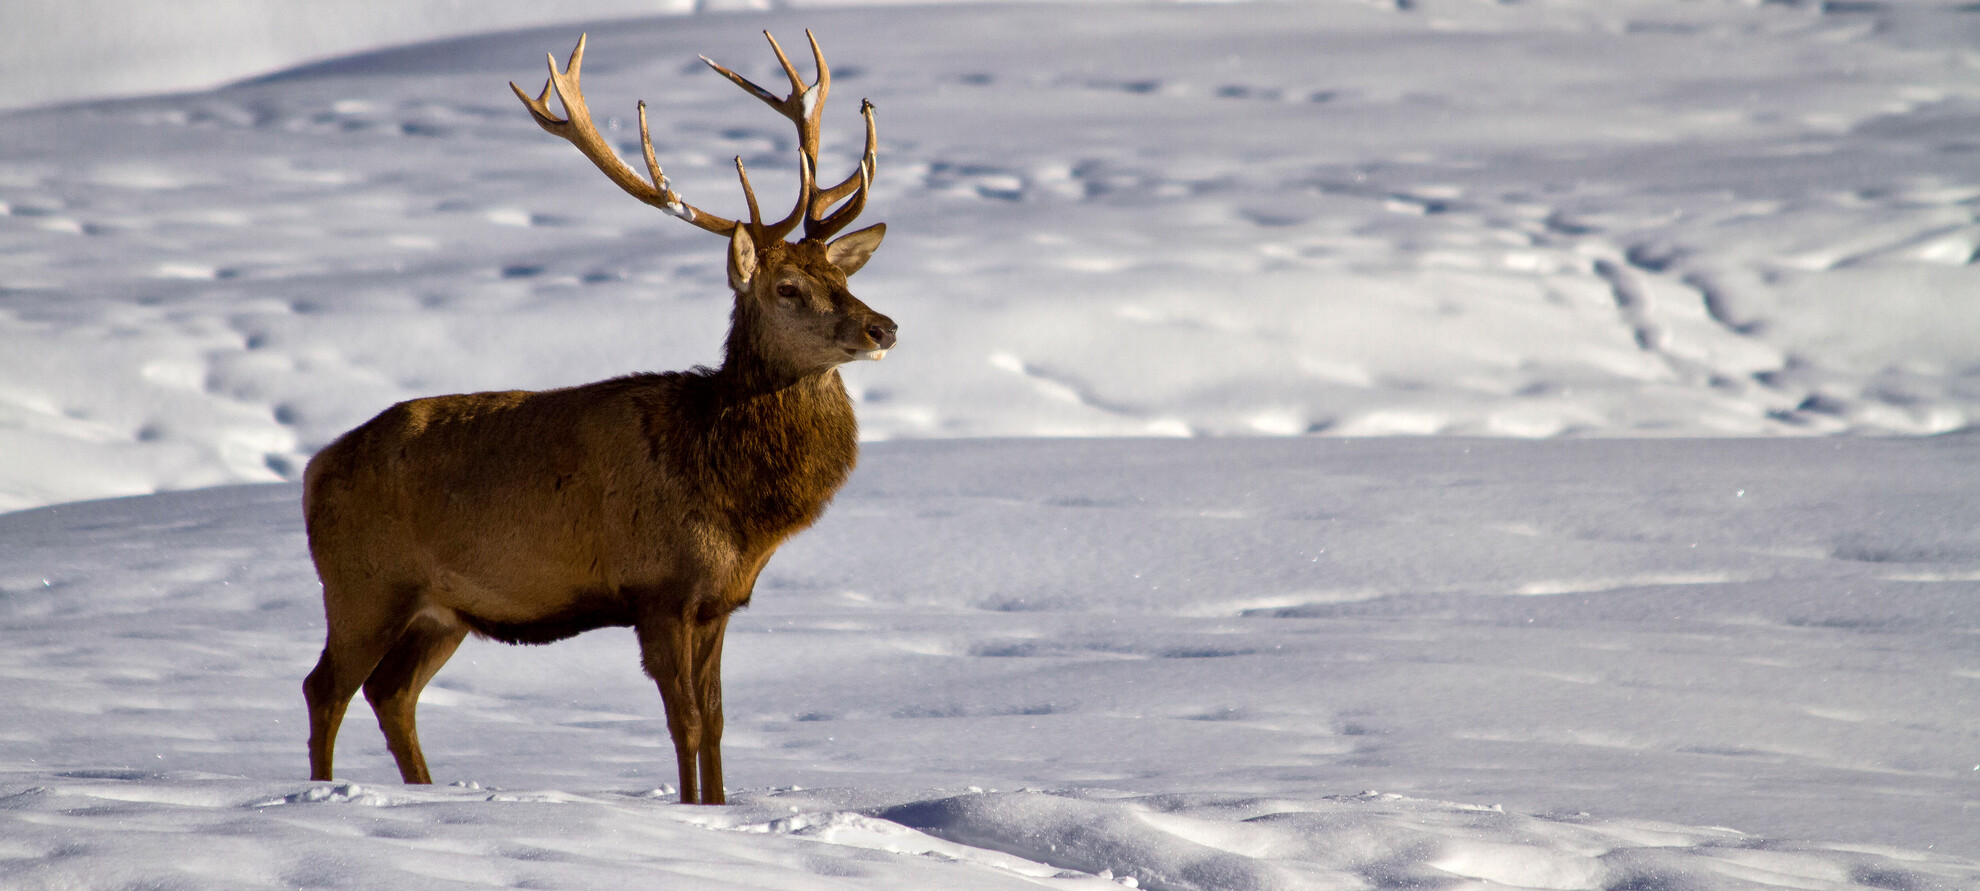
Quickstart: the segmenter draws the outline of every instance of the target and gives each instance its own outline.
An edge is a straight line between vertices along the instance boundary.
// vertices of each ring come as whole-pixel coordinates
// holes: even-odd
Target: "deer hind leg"
[[[456,650],[466,634],[466,628],[442,623],[430,617],[422,616],[413,620],[363,684],[365,695],[374,710],[388,746],[398,765],[403,781],[408,784],[431,784],[431,779],[417,735],[415,714],[419,693]]]
[[[315,669],[308,675],[303,686],[310,719],[309,754],[312,780],[329,780],[333,778],[334,744],[345,712],[362,679],[343,680],[339,678],[341,666],[357,660],[337,658],[334,647],[326,646]]]
[[[343,725],[350,700],[386,652],[391,639],[383,634],[349,634],[348,623],[333,619],[329,636],[315,667],[303,681],[303,701],[309,704],[309,779],[329,780],[337,748],[337,729]],[[337,598],[329,584],[325,584],[325,601],[334,603]]]
[[[351,597],[352,591],[327,580],[324,585],[329,629],[326,644],[318,663],[304,681],[303,688],[310,719],[309,750],[312,780],[333,779],[334,744],[349,702],[390,649],[405,625],[410,596],[380,592],[381,596],[369,602]]]

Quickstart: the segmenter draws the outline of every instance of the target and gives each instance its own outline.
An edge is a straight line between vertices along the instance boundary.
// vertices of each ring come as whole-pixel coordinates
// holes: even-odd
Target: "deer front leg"
[[[699,754],[699,784],[702,804],[726,804],[720,745],[724,727],[724,720],[720,665],[728,615],[710,621],[699,623],[693,632],[695,663],[694,684],[702,715]]]
[[[642,660],[646,671],[656,682],[663,700],[669,732],[676,750],[681,804],[700,804],[699,781],[699,755],[704,731],[703,716],[693,675],[695,665],[693,624],[687,617],[669,616],[641,623],[636,629],[642,648]]]

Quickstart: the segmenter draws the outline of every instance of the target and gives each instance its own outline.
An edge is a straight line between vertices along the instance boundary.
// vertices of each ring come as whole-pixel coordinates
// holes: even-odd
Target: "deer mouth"
[[[896,343],[897,331],[896,325],[884,316],[877,316],[868,320],[860,336],[841,341],[841,346],[847,350],[849,360],[868,360],[877,361],[883,358]]]

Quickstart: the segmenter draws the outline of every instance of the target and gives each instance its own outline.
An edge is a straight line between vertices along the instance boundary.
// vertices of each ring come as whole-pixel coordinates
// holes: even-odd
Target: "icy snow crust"
[[[697,61],[702,52],[764,83],[781,77],[756,31],[816,29],[838,67],[821,172],[851,171],[860,152],[858,98],[880,106],[881,168],[867,216],[893,228],[857,292],[902,324],[902,346],[884,364],[849,371],[867,438],[1068,435],[1741,435],[1941,432],[1980,416],[1975,278],[1980,16],[1969,5],[1434,0],[1401,11],[1359,2],[1196,6],[1030,5],[818,10],[578,23],[347,57],[214,92],[14,112],[0,129],[0,451],[0,508],[295,476],[305,456],[394,400],[448,391],[550,387],[716,360],[727,311],[721,241],[628,198],[522,112],[504,82],[540,86],[544,59],[592,32],[584,83],[596,116],[637,164],[635,99],[648,100],[659,158],[683,194],[715,213],[740,212],[731,157],[743,155],[766,197],[795,188],[790,126]]]
[[[1587,0],[1194,6],[1040,5],[828,9],[579,23],[341,58],[212,92],[15,111],[0,123],[0,511],[0,654],[0,887],[1459,888],[1619,890],[1980,888],[1980,453],[1974,436],[1785,438],[1782,434],[1925,434],[1969,428],[1980,411],[1974,260],[1980,249],[1980,16],[1973,4]],[[720,241],[629,200],[522,112],[504,82],[540,85],[542,59],[590,31],[586,93],[635,163],[634,100],[648,100],[661,163],[692,202],[734,215],[731,157],[742,154],[764,196],[793,189],[789,127],[704,68],[697,53],[774,84],[760,28],[793,38],[811,26],[838,65],[821,171],[839,177],[858,160],[858,97],[880,106],[881,168],[868,214],[892,232],[856,290],[903,325],[900,349],[847,372],[873,444],[827,519],[777,556],[727,645],[729,807],[679,807],[660,702],[623,630],[532,649],[469,642],[423,696],[422,737],[441,787],[403,788],[361,702],[344,729],[337,783],[307,783],[300,682],[321,647],[322,618],[291,482],[310,453],[394,400],[442,392],[559,385],[716,360],[727,311]],[[175,4],[171,13],[230,52],[216,70],[263,70],[267,43],[230,4]],[[366,20],[333,3],[322,45],[348,40]],[[502,1],[481,10],[488,28],[542,7]],[[0,30],[66,40],[87,28]]]
[[[1974,740],[1979,737],[1980,451],[1968,435],[1928,439],[1631,440],[1315,439],[941,441],[877,443],[827,519],[780,553],[728,636],[728,807],[672,804],[673,762],[655,687],[641,675],[631,634],[611,629],[535,649],[470,640],[424,695],[420,722],[438,788],[403,787],[362,702],[343,730],[338,783],[306,783],[300,681],[321,646],[321,613],[290,483],[50,506],[0,518],[0,836],[0,886],[608,887],[891,888],[1102,887],[1111,880],[1153,888],[1962,889],[1980,887]]]

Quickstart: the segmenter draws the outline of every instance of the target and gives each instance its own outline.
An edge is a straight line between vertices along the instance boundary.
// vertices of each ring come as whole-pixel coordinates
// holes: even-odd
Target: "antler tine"
[[[801,154],[799,160],[800,185],[798,201],[789,214],[783,219],[774,224],[762,226],[765,238],[783,239],[796,229],[800,222],[806,220],[815,186],[814,162],[812,157]]]
[[[807,28],[806,35],[813,53],[816,76],[815,95],[807,99],[807,114],[813,128],[813,140],[809,147],[815,164],[817,148],[817,125],[831,86],[831,73],[814,34]]]
[[[650,138],[646,113],[646,103],[641,99],[637,105],[637,109],[644,160],[651,180],[662,191],[670,191],[669,181],[658,164]]]
[[[780,98],[763,87],[704,56],[699,57],[711,68],[794,122],[803,123],[802,99],[809,89],[769,32],[764,31],[792,84],[792,91],[789,97]]]
[[[791,84],[793,97],[802,96],[809,88],[803,81],[799,73],[773,36],[767,30],[763,32]]]
[[[582,34],[561,73],[552,55],[548,57],[549,79],[541,93],[533,99],[512,81],[511,88],[544,130],[570,142],[623,190],[642,201],[708,231],[723,235],[729,235],[738,223],[705,212],[682,201],[680,195],[669,188],[655,158],[646,122],[643,101],[640,106],[641,140],[651,181],[643,179],[628,166],[595,128],[581,91],[581,67],[587,38]],[[553,89],[563,105],[565,116],[559,119],[548,107],[548,99]]]
[[[815,219],[824,215],[826,211],[860,186],[863,169],[868,180],[877,175],[877,130],[874,116],[875,106],[868,100],[862,99],[861,114],[865,117],[866,129],[866,144],[859,168],[838,184],[820,192],[814,200],[810,217]]]
[[[762,233],[761,217],[758,202],[747,174],[742,158],[738,154],[734,161],[750,215],[750,224],[753,237],[761,237]]]
[[[716,71],[773,108],[797,126],[801,185],[799,199],[791,212],[782,222],[762,227],[765,234],[781,239],[812,215],[816,207],[817,196],[815,178],[822,107],[830,87],[830,70],[813,33],[807,29],[806,34],[812,50],[816,71],[816,82],[808,86],[777,40],[767,31],[763,32],[791,85],[791,95],[780,98],[746,78],[704,56],[703,61]]]
[[[829,239],[854,220],[864,209],[871,183],[871,169],[863,163],[857,173],[858,185],[851,199],[840,209],[821,220],[807,219],[805,225],[807,238],[822,241]]]

